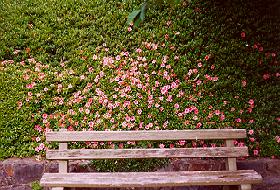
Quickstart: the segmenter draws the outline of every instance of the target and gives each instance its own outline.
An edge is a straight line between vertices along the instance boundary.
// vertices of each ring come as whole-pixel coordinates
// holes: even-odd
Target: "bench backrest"
[[[226,158],[226,170],[237,170],[236,165],[236,158],[241,157],[248,156],[248,147],[234,147],[234,139],[241,139],[246,137],[246,129],[203,129],[201,130],[165,130],[143,131],[68,131],[62,130],[58,132],[46,132],[46,140],[49,142],[59,142],[59,150],[48,150],[46,156],[47,159],[60,160],[59,165],[59,172],[67,172],[67,160],[84,159],[102,159],[125,158],[165,158],[178,157],[213,157]],[[67,142],[107,142],[134,141],[167,141],[170,140],[225,140],[225,147],[186,148],[171,148],[127,149],[67,149]]]

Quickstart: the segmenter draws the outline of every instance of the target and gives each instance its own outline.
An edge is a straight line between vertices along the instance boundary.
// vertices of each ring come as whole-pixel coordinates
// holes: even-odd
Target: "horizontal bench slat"
[[[46,140],[50,142],[69,142],[76,141],[76,142],[80,141],[84,142],[85,141],[131,141],[154,140],[179,140],[183,139],[188,140],[205,139],[238,139],[246,137],[246,129],[204,129],[206,130],[200,129],[202,130],[168,130],[136,131],[77,131],[55,132],[46,132]]]
[[[168,148],[160,149],[82,149],[62,150],[64,151],[56,150],[48,150],[47,153],[46,158],[49,159],[66,160],[71,159],[75,160],[76,159],[103,159],[126,158],[166,158],[199,157],[218,157],[222,158],[231,157],[241,157],[248,156],[248,147],[218,147],[212,148],[178,148],[166,149]]]
[[[262,180],[261,176],[254,171],[248,170],[244,171],[240,170],[238,171],[187,171],[165,172],[126,172],[104,173],[45,173],[40,181],[41,185],[51,187],[119,187],[153,187],[176,186],[206,185],[229,185],[252,184],[260,183]]]

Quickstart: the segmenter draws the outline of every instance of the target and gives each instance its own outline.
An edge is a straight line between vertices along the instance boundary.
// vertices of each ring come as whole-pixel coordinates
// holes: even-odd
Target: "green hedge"
[[[277,35],[280,29],[272,26],[267,22],[267,26],[263,27],[264,22],[256,22],[249,17],[244,19],[244,15],[265,17],[252,8],[252,4],[241,1],[235,1],[228,4],[221,4],[215,1],[194,1],[190,4],[183,2],[179,5],[163,4],[148,10],[147,16],[139,28],[132,27],[130,32],[125,24],[127,15],[141,3],[141,1],[110,1],[105,4],[101,1],[56,1],[40,1],[24,0],[19,2],[3,0],[0,7],[0,27],[1,91],[0,128],[1,132],[0,159],[14,156],[21,157],[45,154],[44,130],[66,127],[70,130],[138,130],[216,128],[246,128],[249,134],[246,142],[252,156],[280,156],[279,100],[279,49],[268,39],[262,35],[264,31]],[[219,146],[221,142],[181,142],[135,142],[124,142],[120,144],[98,143],[73,144],[73,146],[85,146],[94,148],[144,146],[164,147]],[[105,161],[97,164],[106,171],[106,165],[113,166]],[[131,167],[139,168],[139,163],[132,163]],[[242,146],[243,141],[238,141],[235,145]],[[279,22],[279,18],[275,17],[274,22]],[[261,5],[261,1],[253,5]]]

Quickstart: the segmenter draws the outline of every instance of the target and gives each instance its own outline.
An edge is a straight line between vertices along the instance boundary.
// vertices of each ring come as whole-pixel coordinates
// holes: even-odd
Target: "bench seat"
[[[45,173],[41,180],[41,185],[49,187],[118,187],[153,187],[176,186],[184,186],[207,185],[231,185],[254,184],[261,183],[262,177],[256,172],[252,170],[239,170],[235,171],[183,171],[161,172],[124,172],[102,173],[103,172],[95,173]]]

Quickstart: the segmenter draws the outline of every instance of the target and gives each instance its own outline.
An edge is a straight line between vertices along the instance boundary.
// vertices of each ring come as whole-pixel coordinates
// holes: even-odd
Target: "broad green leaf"
[[[140,19],[143,21],[145,17],[147,6],[147,2],[144,2],[141,7]]]
[[[140,24],[141,20],[139,16],[135,21],[134,26],[136,26],[136,27]]]
[[[136,17],[140,14],[141,10],[135,10],[131,12],[128,17],[127,22],[128,26],[131,22],[133,22]]]

